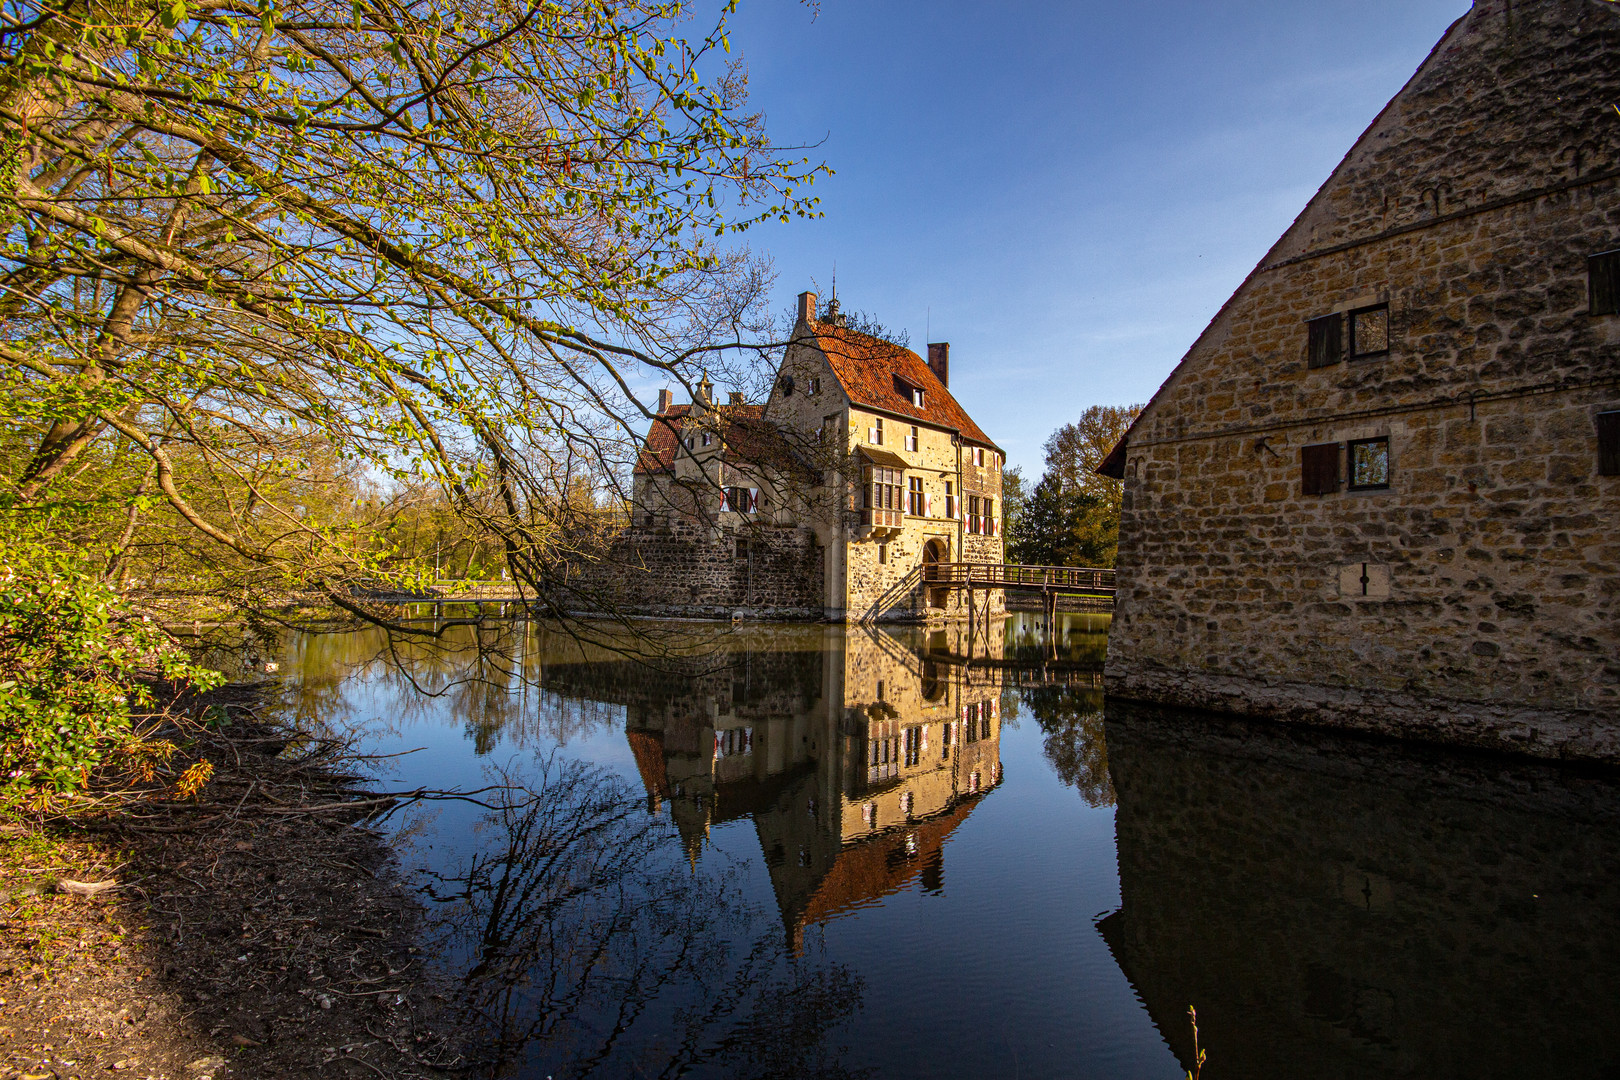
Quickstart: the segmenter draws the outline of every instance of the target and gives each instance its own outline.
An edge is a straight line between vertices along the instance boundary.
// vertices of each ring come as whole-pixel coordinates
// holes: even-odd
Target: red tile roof
[[[651,423],[646,440],[634,468],[634,474],[646,474],[672,470],[679,439],[680,422],[690,410],[690,405],[671,405],[668,410],[659,413]]]
[[[810,323],[817,347],[826,355],[844,391],[855,405],[896,416],[912,418],[939,428],[958,432],[964,440],[1000,451],[999,447],[976,425],[920,356],[904,347],[827,322]],[[911,387],[923,390],[924,405],[918,408],[896,383],[896,377]]]

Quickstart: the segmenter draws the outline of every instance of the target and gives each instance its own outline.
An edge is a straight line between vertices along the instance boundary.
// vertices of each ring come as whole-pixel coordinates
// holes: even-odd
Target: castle
[[[1001,479],[1006,456],[969,416],[949,391],[949,345],[931,343],[927,362],[909,349],[849,327],[833,302],[819,312],[815,293],[799,295],[796,323],[764,405],[749,404],[736,392],[720,403],[706,375],[686,404],[664,391],[634,469],[630,529],[616,547],[618,599],[627,609],[679,614],[725,614],[735,610],[840,621],[922,621],[966,615],[964,596],[930,581],[928,566],[956,562],[1002,563]],[[979,591],[980,615],[1004,613],[1000,591]]]

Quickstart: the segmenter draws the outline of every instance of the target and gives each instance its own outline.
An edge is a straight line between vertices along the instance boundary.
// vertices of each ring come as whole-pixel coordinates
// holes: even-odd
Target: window
[[[905,729],[903,742],[904,758],[904,764],[908,767],[914,767],[920,763],[923,744],[923,729],[919,727],[909,727]]]
[[[735,547],[735,558],[738,560],[745,560],[749,558],[749,541],[745,539],[737,539]]]
[[[975,467],[983,467],[984,463],[984,450],[980,447],[974,447],[972,451],[972,462]]]
[[[1341,358],[1341,317],[1337,313],[1309,320],[1308,325],[1308,367],[1313,369],[1330,366],[1339,362]]]
[[[1390,486],[1389,442],[1386,436],[1372,439],[1355,440],[1348,443],[1349,481],[1347,486],[1350,491],[1385,489]]]
[[[901,509],[900,480],[902,475],[898,470],[876,466],[869,466],[866,471],[866,482],[863,488],[863,508],[870,509],[897,511]]]
[[[916,452],[919,445],[919,430],[916,425],[912,425],[909,430],[909,434],[905,441],[905,448],[907,451]]]
[[[977,534],[981,532],[981,521],[980,512],[981,500],[979,496],[970,495],[967,499],[968,505],[968,520],[967,531],[972,534]]]
[[[1594,255],[1588,258],[1589,314],[1594,316],[1620,314],[1620,249]]]
[[[791,396],[795,387],[795,381],[791,375],[784,374],[779,381],[782,397]]]
[[[712,433],[708,432],[704,432],[701,437],[701,442],[702,446],[707,447],[711,445],[712,441]]]
[[[954,521],[959,515],[953,482],[947,481],[945,485],[945,517]]]
[[[919,476],[907,477],[906,513],[913,516],[922,516],[923,510],[923,479]]]
[[[1302,481],[1302,495],[1314,495],[1337,493],[1339,485],[1340,446],[1337,442],[1302,446],[1301,451]]]
[[[880,417],[875,419],[873,427],[868,430],[868,440],[871,445],[883,445],[884,427],[883,419]]]
[[[813,376],[808,379],[808,394],[812,396],[819,394],[820,386],[820,381],[819,376]]]
[[[1354,310],[1349,314],[1349,356],[1354,359],[1385,355],[1389,350],[1389,315],[1388,304]]]
[[[990,497],[984,497],[982,501],[982,531],[988,535],[996,535],[998,531],[994,508],[994,499]]]
[[[879,544],[877,548],[878,564],[888,564],[888,544]]]
[[[741,487],[729,487],[724,490],[725,497],[720,510],[747,514],[755,512],[759,502],[757,489]]]
[[[1620,476],[1620,411],[1610,411],[1597,414],[1596,423],[1598,435],[1599,457],[1598,474],[1606,476]]]
[[[924,389],[915,387],[911,389],[911,401],[914,407],[919,408],[923,408],[925,404]]]

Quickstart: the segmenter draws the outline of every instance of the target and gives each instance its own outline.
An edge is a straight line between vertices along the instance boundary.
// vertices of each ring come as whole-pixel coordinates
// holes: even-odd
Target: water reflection
[[[399,840],[426,882],[435,955],[455,974],[458,1006],[473,1020],[469,1059],[492,1074],[557,1075],[853,1076],[833,1037],[862,1008],[863,980],[850,966],[830,960],[806,932],[914,886],[933,895],[944,891],[946,841],[1003,780],[1000,751],[1005,634],[978,641],[970,664],[965,629],[903,635],[825,627],[753,627],[664,649],[656,664],[540,627],[500,623],[454,629],[435,639],[396,639],[379,632],[294,639],[284,654],[286,712],[308,722],[375,715],[359,738],[369,746],[409,738],[451,715],[482,764],[477,781],[507,788],[493,808],[455,819],[442,807],[411,814]],[[775,904],[768,923],[761,923],[734,868],[706,857],[716,828],[751,825]],[[623,775],[555,752],[571,743],[617,738],[627,747],[635,771]],[[425,769],[449,765],[441,743]],[[396,765],[419,783],[423,764]]]
[[[1210,1077],[1620,1077],[1616,986],[1620,984],[1620,801],[1615,784],[1536,764],[1516,764],[1110,704],[1106,728],[1109,766],[1118,800],[1116,823],[1121,906],[1097,925],[1184,1066],[1192,1060],[1186,1008],[1195,1004]]]

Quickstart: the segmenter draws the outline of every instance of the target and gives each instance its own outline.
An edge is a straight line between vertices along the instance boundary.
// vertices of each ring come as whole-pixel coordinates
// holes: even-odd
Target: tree
[[[1129,427],[1144,406],[1092,406],[1088,407],[1077,422],[1058,428],[1044,444],[1045,468],[1042,485],[1050,481],[1053,486],[1046,496],[1062,520],[1066,539],[1057,544],[1083,562],[1060,564],[1112,567],[1117,556],[1119,521],[1123,483],[1097,474],[1096,470]]]
[[[583,534],[571,485],[618,476],[651,411],[630,392],[636,377],[657,371],[689,385],[706,355],[747,339],[770,275],[743,252],[712,247],[763,219],[816,213],[805,188],[823,170],[774,147],[747,101],[743,69],[725,59],[728,3],[711,31],[689,42],[673,32],[690,14],[681,2],[304,0],[6,0],[0,7],[0,383],[7,521],[66,522],[78,542],[110,546],[125,568],[146,534],[185,538],[182,575],[247,598],[315,585],[340,598],[351,582],[400,571],[377,541],[425,482],[493,539],[516,573],[536,579]]]

